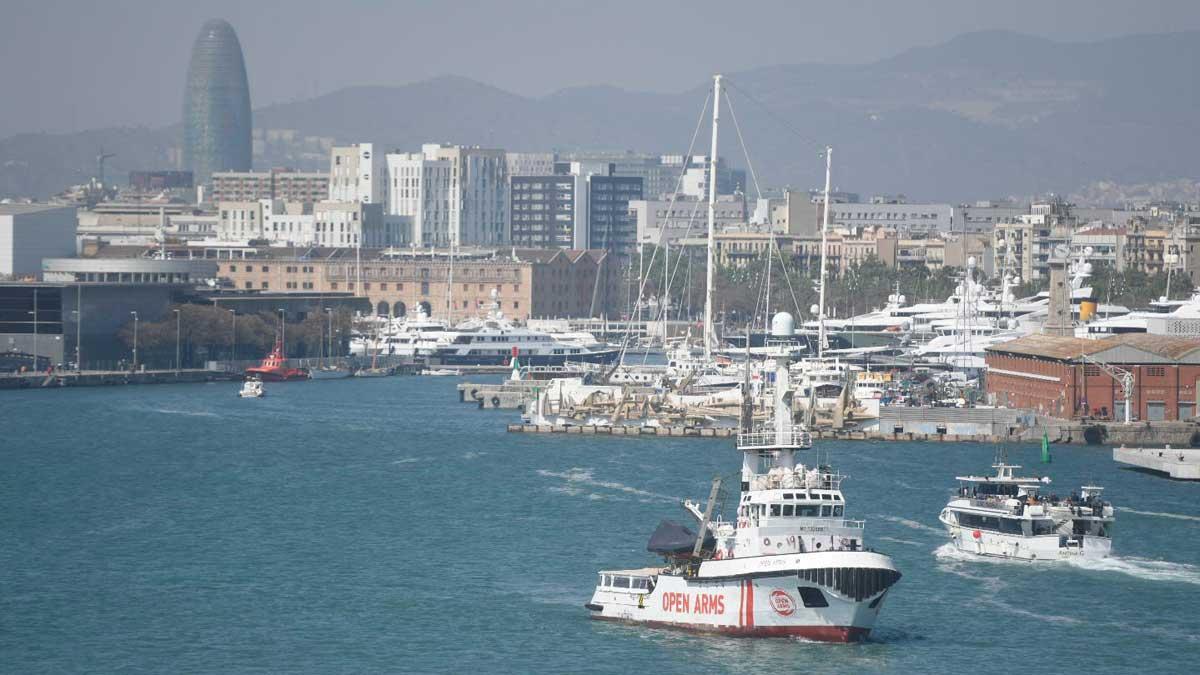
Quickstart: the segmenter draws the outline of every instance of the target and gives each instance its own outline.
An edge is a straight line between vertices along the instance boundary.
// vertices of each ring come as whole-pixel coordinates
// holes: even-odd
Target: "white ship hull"
[[[1112,539],[1099,537],[1082,537],[1082,543],[1064,535],[1056,534],[1030,536],[1004,533],[961,526],[952,522],[944,512],[939,518],[946,528],[955,549],[963,553],[981,556],[1034,562],[1039,561],[1053,561],[1074,558],[1104,558],[1110,556]]]
[[[704,561],[695,577],[658,573],[653,574],[653,587],[644,589],[599,585],[588,606],[593,618],[667,628],[749,637],[797,637],[826,642],[846,642],[864,639],[874,626],[888,589],[900,576],[887,556],[865,551],[832,551]],[[620,580],[619,572],[604,574]]]

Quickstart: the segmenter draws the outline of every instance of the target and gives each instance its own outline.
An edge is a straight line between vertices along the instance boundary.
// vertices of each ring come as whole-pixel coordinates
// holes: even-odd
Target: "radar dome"
[[[773,316],[771,324],[771,333],[773,337],[790,337],[794,335],[794,320],[791,314],[786,312],[779,312]]]

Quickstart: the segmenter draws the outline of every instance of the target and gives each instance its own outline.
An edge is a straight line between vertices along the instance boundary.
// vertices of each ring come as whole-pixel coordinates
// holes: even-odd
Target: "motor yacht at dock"
[[[551,334],[515,325],[501,313],[493,291],[493,307],[485,318],[469,320],[457,326],[440,341],[437,346],[428,352],[432,362],[442,366],[509,365],[514,357],[519,357],[520,362],[532,366],[562,365],[567,362],[609,363],[619,358],[618,347],[559,338]]]
[[[848,519],[841,484],[843,477],[833,468],[820,464],[813,455],[811,436],[803,426],[792,424],[787,356],[776,358],[774,424],[738,435],[738,447],[743,457],[735,521],[725,521],[713,505],[720,500],[720,478],[715,480],[706,506],[688,501],[682,505],[697,523],[695,531],[665,520],[651,538],[646,550],[663,557],[662,566],[600,570],[597,585],[587,607],[596,619],[749,637],[793,636],[822,641],[845,642],[864,638],[873,629],[888,591],[902,577],[889,557],[865,547],[863,521]]]
[[[954,547],[961,552],[979,556],[1031,561],[1055,561],[1074,557],[1103,558],[1110,554],[1115,519],[1112,505],[1101,498],[1103,487],[1087,486],[1067,497],[1041,495],[1042,488],[1050,483],[1049,477],[1020,477],[1013,474],[1020,466],[1000,462],[993,464],[996,474],[992,476],[960,476],[958,492],[941,512],[939,519],[946,528]]]

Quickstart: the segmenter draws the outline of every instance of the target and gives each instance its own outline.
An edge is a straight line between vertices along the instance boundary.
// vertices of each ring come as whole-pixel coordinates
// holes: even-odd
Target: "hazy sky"
[[[1200,29],[1200,0],[839,0],[820,2],[793,0],[587,0],[486,2],[349,0],[293,0],[287,3],[252,0],[119,0],[67,2],[60,0],[0,0],[0,137],[23,131],[66,131],[116,125],[165,125],[178,121],[190,46],[203,21],[216,16],[232,22],[244,48],[254,107],[302,98],[356,84],[400,84],[446,74],[464,75],[524,95],[539,96],[570,85],[610,84],[636,90],[679,91],[701,82],[708,74],[782,63],[873,61],[913,47],[939,43],[967,31],[1009,29],[1066,41],[1089,41],[1118,35]]]

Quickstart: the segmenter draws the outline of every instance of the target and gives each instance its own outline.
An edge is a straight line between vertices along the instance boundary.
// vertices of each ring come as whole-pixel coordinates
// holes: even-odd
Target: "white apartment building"
[[[707,197],[702,198],[680,195],[673,202],[669,199],[637,200],[629,202],[629,210],[636,222],[637,240],[640,244],[659,244],[665,235],[667,245],[673,245],[681,239],[707,235]],[[746,204],[743,195],[724,195],[718,197],[715,213],[715,226],[718,231],[743,225],[747,222]]]
[[[331,148],[329,180],[329,199],[334,202],[385,203],[387,187],[383,154],[376,151],[374,143],[359,143],[348,146],[339,146]]]
[[[859,229],[870,226],[883,226],[907,234],[929,234],[951,231],[954,221],[954,208],[949,204],[926,203],[918,204],[891,202],[851,203],[839,203],[831,199],[830,212],[830,223],[852,229]]]
[[[364,204],[360,202],[341,202],[323,201],[312,204],[265,199],[253,202],[222,202],[218,204],[217,239],[221,242],[236,242],[265,241],[278,246],[311,246],[327,248],[350,248],[360,245],[367,247],[384,247],[400,245],[402,237],[398,229],[383,220],[383,204]]]
[[[43,204],[0,204],[0,277],[13,277],[36,276],[42,271],[42,259],[76,255],[76,232],[78,221],[75,207]]]
[[[386,155],[387,213],[390,223],[408,230],[407,241],[417,246],[491,245],[508,243],[509,193],[507,157],[505,151],[452,145],[425,144],[420,153],[396,153]]]
[[[509,177],[520,176],[545,176],[553,174],[556,160],[555,153],[540,153],[506,152],[506,159],[507,172]]]

